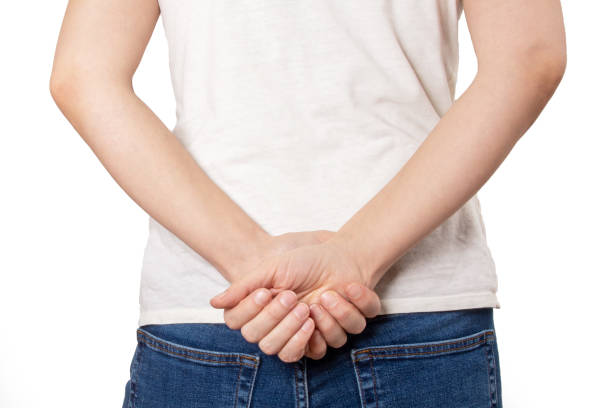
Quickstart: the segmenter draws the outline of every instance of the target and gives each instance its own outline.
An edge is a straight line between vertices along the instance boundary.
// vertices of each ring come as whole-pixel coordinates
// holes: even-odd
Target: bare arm
[[[271,236],[258,225],[207,176],[183,145],[135,93],[132,87],[132,79],[160,14],[157,0],[70,0],[58,41],[50,83],[51,94],[60,109],[124,191],[151,216],[212,264],[230,282],[234,282],[246,272],[252,270],[263,258],[298,246],[314,244],[328,239],[332,231],[307,231]],[[334,319],[319,331],[311,327],[307,337],[304,332],[282,350],[290,355],[296,354],[294,350],[303,350],[310,338],[308,356],[319,359],[326,351],[325,341],[343,333],[341,326]],[[345,302],[335,311],[346,317],[359,318],[361,312]],[[357,305],[368,309],[370,303],[378,305],[376,293],[369,291]],[[255,311],[271,303],[271,308],[280,303],[269,296],[257,304],[245,302]],[[293,309],[290,305],[277,308],[287,315]]]
[[[180,142],[136,94],[132,87],[132,78],[158,19],[160,11],[156,0],[105,0],[71,0],[68,5],[58,41],[50,83],[51,94],[63,113],[125,192],[149,214],[211,263],[230,281],[239,274],[239,264],[254,258],[269,236],[207,176]]]
[[[332,240],[347,248],[357,259],[364,273],[370,280],[369,286],[374,287],[390,266],[420,239],[435,228],[456,211],[481,188],[507,156],[515,144],[536,119],[556,89],[564,73],[566,61],[564,25],[559,0],[464,0],[464,11],[478,60],[478,72],[473,82],[444,115],[419,148],[393,179],[343,226]]]

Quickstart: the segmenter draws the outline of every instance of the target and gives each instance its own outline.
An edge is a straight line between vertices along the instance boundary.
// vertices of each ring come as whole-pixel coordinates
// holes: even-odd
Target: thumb
[[[358,308],[365,317],[373,317],[381,313],[381,302],[377,293],[365,285],[353,281],[344,287],[344,292],[348,295],[348,299]]]
[[[248,276],[233,283],[223,292],[210,299],[210,303],[214,308],[221,309],[231,308],[237,305],[240,301],[246,297],[254,290],[262,286],[260,285],[256,276]]]

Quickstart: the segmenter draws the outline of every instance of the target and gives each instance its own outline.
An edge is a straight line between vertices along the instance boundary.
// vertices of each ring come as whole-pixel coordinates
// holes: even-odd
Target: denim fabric
[[[366,329],[361,334],[349,334],[347,343],[339,349],[328,348],[327,356],[319,360],[304,358],[294,363],[284,363],[276,356],[269,356],[260,351],[257,344],[248,343],[238,330],[232,330],[220,323],[188,323],[143,325],[137,329],[137,343],[130,367],[130,378],[126,384],[123,408],[280,407],[310,408],[321,407],[355,407],[502,408],[500,368],[492,307],[451,311],[388,314],[369,319]]]

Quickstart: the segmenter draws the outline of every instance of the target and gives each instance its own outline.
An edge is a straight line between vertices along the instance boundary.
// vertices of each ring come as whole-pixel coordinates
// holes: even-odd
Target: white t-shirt
[[[461,0],[159,0],[169,51],[171,77],[176,99],[177,121],[173,131],[203,169],[251,218],[270,234],[321,229],[336,231],[399,171],[454,101],[458,56],[457,22],[463,10]],[[472,197],[464,206],[414,246],[390,268],[375,289],[381,299],[384,313],[452,310],[481,307],[498,307],[496,268],[489,250],[477,195]],[[203,322],[223,322],[223,310],[211,308],[209,300],[230,284],[211,264],[151,217],[141,277],[139,325],[158,323]]]

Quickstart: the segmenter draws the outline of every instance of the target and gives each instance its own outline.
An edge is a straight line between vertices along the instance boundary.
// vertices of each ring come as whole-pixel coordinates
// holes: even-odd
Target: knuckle
[[[281,319],[287,314],[287,310],[286,309],[280,302],[281,301],[277,301],[272,304],[270,308],[267,308],[267,309],[266,313],[269,318],[276,321]]]
[[[238,321],[234,315],[226,311],[224,314],[224,319],[226,324],[230,329],[235,330],[240,328],[239,322]]]
[[[374,317],[381,313],[381,311],[382,307],[380,302],[377,298],[376,302],[373,303],[372,307],[367,308],[369,313],[368,313],[367,317]]]
[[[324,356],[326,354],[327,348],[326,343],[322,342],[322,343],[317,345],[316,348],[312,349],[311,348],[311,353],[313,356],[313,358],[316,357],[320,358]]]
[[[289,358],[288,354],[285,349],[283,349],[278,353],[278,357],[281,361],[285,362],[289,362]]]
[[[279,352],[279,357],[282,361],[287,363],[294,362],[298,361],[301,358],[302,354],[298,354],[289,352],[281,352],[280,354]]]
[[[310,310],[307,305],[306,305],[302,303],[298,303],[295,307],[294,305],[293,311],[300,313],[300,310],[302,314],[303,313],[301,317],[298,317],[295,313],[291,313],[291,315],[293,319],[296,323],[301,323],[305,321],[308,317]]]
[[[261,341],[260,341],[258,345],[262,352],[267,355],[271,355],[275,354],[275,351],[273,347],[269,341],[266,341],[265,339]]]
[[[366,327],[366,323],[364,318],[360,318],[358,322],[353,328],[352,326],[350,331],[347,331],[352,334],[358,334],[362,332],[365,328]]]
[[[334,315],[338,320],[344,320],[348,318],[350,313],[350,310],[346,308],[342,307],[338,308],[337,308]]]
[[[317,324],[318,328],[321,333],[332,333],[334,330],[334,325],[335,325],[333,321],[326,319],[322,321],[319,323],[318,321]]]
[[[256,334],[250,326],[244,325],[241,329],[241,333],[244,338],[250,343],[255,343],[260,340]]]
[[[233,329],[235,324],[234,325],[234,320],[231,313],[226,309],[223,314],[225,323],[231,329]]]
[[[369,311],[368,312],[367,314],[365,314],[366,317],[371,318],[376,317],[379,313],[380,311],[378,309]]]
[[[343,335],[336,338],[331,341],[333,342],[330,342],[330,346],[334,348],[339,348],[343,346],[346,342],[347,341],[347,337],[346,334],[343,333]]]
[[[230,318],[231,319],[226,319],[226,324],[230,329],[235,330],[239,328],[241,328],[240,327],[235,320]]]
[[[293,290],[288,289],[284,289],[278,294],[280,295],[289,296],[296,300],[297,296]]]

